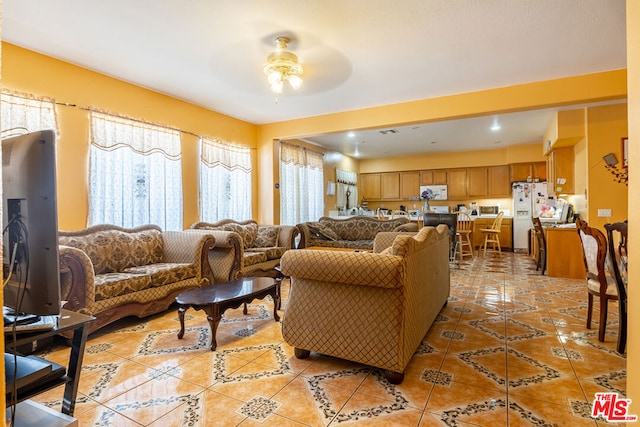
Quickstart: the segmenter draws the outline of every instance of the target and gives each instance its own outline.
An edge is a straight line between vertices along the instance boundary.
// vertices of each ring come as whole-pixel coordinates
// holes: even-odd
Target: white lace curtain
[[[88,225],[108,223],[126,227],[133,227],[146,224],[156,224],[164,230],[182,230],[182,182],[180,132],[176,130],[91,110],[91,137],[89,179],[89,214]]]
[[[232,219],[240,221],[252,218],[252,205],[251,176],[252,166],[250,148],[242,147],[203,137],[201,141],[200,172],[200,221],[215,222],[224,219]]]
[[[324,197],[323,154],[302,147],[284,143],[280,143],[280,224],[285,225],[295,225],[302,222],[315,221],[324,214]]]
[[[1,112],[0,112],[2,135],[3,138],[34,131],[49,129],[55,130],[57,135],[56,113],[54,100],[50,98],[36,97],[32,95],[3,90],[0,95]]]
[[[359,205],[358,199],[357,178],[357,173],[340,169],[336,169],[336,179],[337,183],[336,198],[336,206],[348,209],[356,207]]]

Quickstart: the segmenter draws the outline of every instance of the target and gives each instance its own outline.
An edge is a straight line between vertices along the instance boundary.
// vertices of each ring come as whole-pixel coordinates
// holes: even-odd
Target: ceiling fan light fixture
[[[300,88],[303,81],[301,77],[303,70],[296,55],[286,49],[290,39],[286,37],[279,37],[276,39],[277,49],[269,54],[267,58],[267,62],[262,69],[265,74],[273,92],[278,93],[282,93],[284,81],[288,81],[292,88],[296,90]]]

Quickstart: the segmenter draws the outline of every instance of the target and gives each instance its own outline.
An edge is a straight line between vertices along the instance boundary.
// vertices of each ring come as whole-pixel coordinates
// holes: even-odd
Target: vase
[[[426,199],[423,202],[423,206],[422,211],[426,211],[430,210],[429,201],[430,200]]]

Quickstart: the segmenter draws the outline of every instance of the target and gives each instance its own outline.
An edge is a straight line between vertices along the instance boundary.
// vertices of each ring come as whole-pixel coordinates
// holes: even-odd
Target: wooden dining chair
[[[599,230],[595,228],[589,227],[587,222],[577,218],[576,223],[577,231],[579,235],[582,245],[587,284],[588,298],[587,329],[591,329],[591,325],[594,296],[599,299],[600,312],[599,317],[598,340],[604,343],[609,301],[618,300],[618,293],[615,278],[607,273],[605,266],[607,254],[607,241],[605,235]]]
[[[457,231],[456,238],[458,241],[458,253],[461,261],[466,257],[473,258],[474,254],[473,248],[471,240],[471,235],[473,227],[473,222],[470,216],[465,212],[457,212]]]
[[[484,244],[483,256],[486,255],[487,249],[487,245],[491,243],[491,251],[497,252],[501,255],[501,250],[499,238],[503,216],[504,216],[504,212],[500,211],[496,217],[491,227],[486,229],[479,229],[485,235]]]
[[[391,219],[403,217],[409,217],[409,213],[405,211],[401,210],[393,210],[391,214]]]
[[[605,224],[605,228],[607,232],[608,248],[608,253],[610,262],[617,287],[619,303],[619,328],[617,350],[620,354],[624,354],[626,346],[627,328],[627,312],[628,308],[627,297],[627,258],[628,254],[627,237],[628,222],[624,221],[611,224]]]
[[[536,270],[541,269],[541,274],[544,275],[546,270],[546,238],[544,232],[540,219],[537,217],[533,217],[532,219],[534,235],[538,243],[538,259],[536,267]]]

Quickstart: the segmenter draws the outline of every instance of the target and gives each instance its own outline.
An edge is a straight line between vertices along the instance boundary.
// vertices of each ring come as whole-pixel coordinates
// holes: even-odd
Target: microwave
[[[499,212],[499,206],[480,206],[479,209],[479,213],[480,215],[487,214],[497,215]]]

